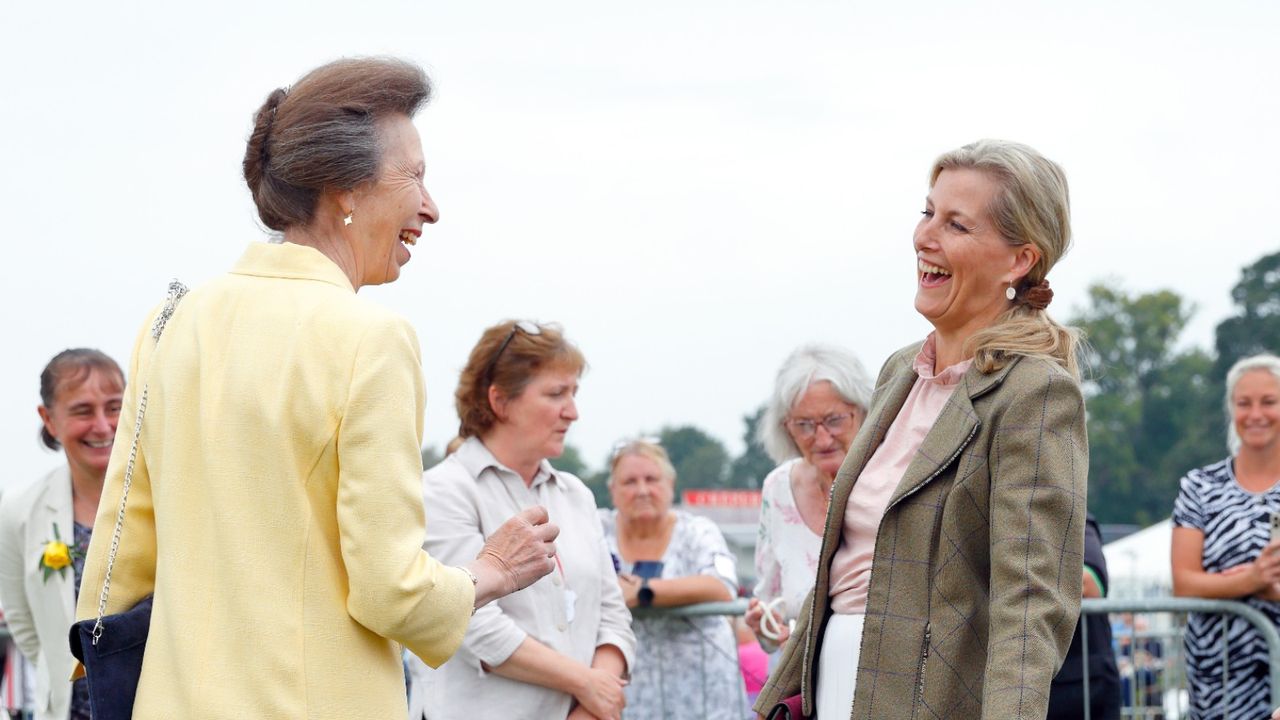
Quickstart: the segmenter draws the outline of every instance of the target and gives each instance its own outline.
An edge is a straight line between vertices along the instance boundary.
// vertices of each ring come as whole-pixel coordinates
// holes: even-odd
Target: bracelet
[[[458,569],[465,573],[470,579],[473,585],[473,588],[478,588],[478,576],[470,569],[464,566],[454,566]],[[477,609],[473,604],[472,616],[474,615]]]

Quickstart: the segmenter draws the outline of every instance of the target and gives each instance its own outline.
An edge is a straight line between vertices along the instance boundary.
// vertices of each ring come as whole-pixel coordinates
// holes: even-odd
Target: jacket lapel
[[[62,541],[70,547],[74,547],[74,517],[71,480],[69,468],[64,466],[51,473],[44,498],[43,519],[34,529],[38,538],[33,538],[42,552],[44,542],[54,539],[53,527],[56,523]],[[68,627],[75,613],[74,570],[69,567],[66,574],[54,572],[42,586],[49,607],[62,607],[62,627]]]
[[[974,409],[973,401],[1000,383],[1017,361],[1016,357],[995,373],[985,374],[972,367],[966,372],[917,451],[890,500],[887,508],[892,508],[902,500],[920,489],[954,461],[973,438],[981,424]]]
[[[821,591],[825,592],[829,578],[829,568],[832,557],[839,544],[843,527],[844,512],[854,485],[870,458],[881,444],[907,397],[917,377],[908,360],[914,356],[913,352],[906,354],[907,360],[891,374],[872,406],[833,484],[819,562],[818,584]]]

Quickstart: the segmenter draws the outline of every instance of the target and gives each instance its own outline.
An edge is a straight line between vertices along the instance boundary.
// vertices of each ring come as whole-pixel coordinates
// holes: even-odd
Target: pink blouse
[[[918,378],[880,445],[869,460],[856,481],[845,509],[841,543],[832,560],[830,594],[832,611],[839,614],[864,614],[878,528],[889,501],[913,458],[964,374],[973,362],[970,358],[935,375],[935,337],[931,332],[914,361],[913,366]]]

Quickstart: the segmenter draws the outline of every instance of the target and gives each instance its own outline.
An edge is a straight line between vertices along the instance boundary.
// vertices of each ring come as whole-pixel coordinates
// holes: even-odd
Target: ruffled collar
[[[973,363],[972,357],[951,366],[936,375],[934,371],[936,360],[936,342],[935,333],[930,332],[913,362],[913,369],[921,379],[927,382],[944,386],[957,385]]]

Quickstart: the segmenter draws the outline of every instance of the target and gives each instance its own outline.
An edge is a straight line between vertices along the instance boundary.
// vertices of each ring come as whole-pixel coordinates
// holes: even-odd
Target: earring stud
[[[343,218],[344,226],[349,226],[353,224],[353,211],[349,211]]]
[[[1005,295],[1006,298],[1011,301],[1015,299],[1016,293],[1015,289],[1011,285],[1006,288]]]

